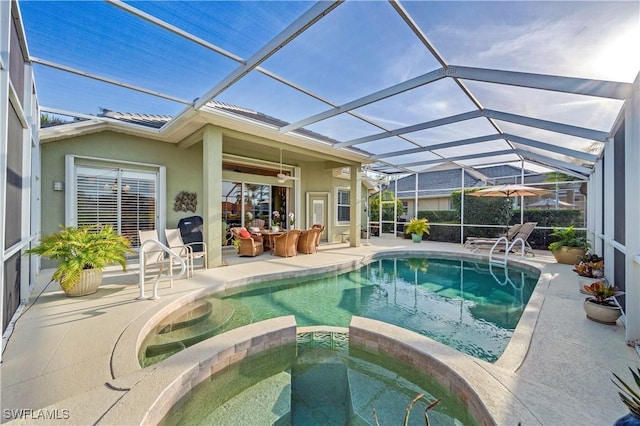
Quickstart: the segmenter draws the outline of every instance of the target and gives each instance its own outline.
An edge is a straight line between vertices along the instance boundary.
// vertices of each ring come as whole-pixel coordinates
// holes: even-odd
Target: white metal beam
[[[623,100],[631,95],[632,84],[628,83],[567,77],[508,71],[467,67],[451,65],[444,70],[448,77],[492,83],[523,87],[567,93],[593,96]]]
[[[105,0],[106,2],[146,21],[202,46],[237,62],[244,63],[244,60],[238,56],[222,48],[164,21],[154,16],[135,8],[130,5],[119,0]]]
[[[503,139],[503,136],[499,134],[482,136],[432,145],[400,151],[391,152],[372,156],[370,158],[377,160],[385,158],[395,157],[425,152],[430,152],[434,150],[442,149],[478,143],[490,141],[499,139]]]
[[[398,166],[405,167],[411,167],[427,165],[440,163],[447,162],[459,161],[477,158],[497,156],[512,154],[517,154],[511,149],[505,150],[490,152],[479,153],[453,157],[442,159],[438,159],[422,161],[401,164]]]
[[[558,153],[559,154],[581,159],[587,161],[594,163],[597,160],[598,156],[585,152],[562,147],[555,145],[542,142],[527,138],[505,133],[505,137],[515,143]]]
[[[591,168],[586,167],[562,161],[547,157],[539,154],[524,150],[520,149],[516,149],[515,151],[527,159],[534,160],[553,168],[558,168],[572,170],[578,173],[583,174],[582,179],[587,175],[591,174],[592,170]]]
[[[285,133],[332,117],[395,95],[430,83],[444,78],[443,69],[440,68],[414,78],[386,88],[342,105],[314,115],[285,126],[280,129],[280,133]]]
[[[640,228],[638,222],[638,211],[640,211],[640,198],[637,193],[640,185],[640,169],[638,165],[640,161],[640,73],[638,73],[634,85],[633,93],[625,102],[625,196],[625,216],[624,220],[625,232],[625,290],[626,294],[625,301],[625,317],[626,321],[625,334],[625,339],[628,345],[636,346],[640,345],[640,265],[636,260],[640,252]]]
[[[259,50],[243,64],[238,67],[202,96],[194,102],[194,109],[199,109],[246,75],[302,33],[320,19],[337,7],[344,0],[337,0],[332,2],[318,2],[308,10]]]
[[[582,180],[583,180],[587,177],[583,174],[564,168],[557,166],[553,166],[549,164],[539,161],[534,160],[527,157],[524,161],[554,170],[559,172],[576,178]]]
[[[163,94],[163,93],[147,89],[141,87],[91,73],[43,59],[35,57],[31,57],[30,60],[34,63],[82,76],[107,83],[161,98],[187,105],[191,105],[191,102],[169,95]]]
[[[335,146],[341,148],[364,143],[389,137],[400,135],[430,128],[442,126],[458,122],[480,117],[482,116],[481,111],[472,111],[463,113],[435,120],[401,128],[394,130],[351,140],[335,144]]]
[[[603,142],[605,142],[608,136],[608,132],[601,131],[575,126],[524,116],[498,111],[485,109],[481,115],[499,120],[536,128],[583,138]]]

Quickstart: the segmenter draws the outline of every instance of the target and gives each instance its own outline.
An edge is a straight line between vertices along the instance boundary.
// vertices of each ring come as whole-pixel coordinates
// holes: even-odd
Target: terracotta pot
[[[557,262],[563,264],[574,265],[580,262],[581,257],[585,256],[585,249],[572,247],[562,246],[560,249],[553,252],[552,253]]]
[[[599,304],[591,301],[591,298],[586,298],[583,304],[585,312],[588,318],[594,321],[599,322],[605,324],[616,324],[617,319],[621,316],[621,308],[617,306],[612,306]]]
[[[96,292],[102,282],[103,274],[102,269],[85,269],[82,273],[80,281],[69,290],[65,290],[66,295],[72,297],[82,296],[92,294]]]

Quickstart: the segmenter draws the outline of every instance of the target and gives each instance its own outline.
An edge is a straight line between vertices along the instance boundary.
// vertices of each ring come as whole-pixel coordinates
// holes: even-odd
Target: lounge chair
[[[524,241],[524,248],[525,254],[529,253],[533,256],[535,256],[531,247],[527,240],[537,225],[537,222],[528,222],[523,224],[518,231],[508,243],[510,245],[519,238]],[[498,239],[477,239],[470,248],[475,252],[485,249],[486,250],[490,250]],[[516,244],[511,251],[516,252],[521,249],[521,244]]]
[[[182,240],[180,229],[176,228],[174,229],[165,229],[165,235],[167,240],[167,244],[171,249],[173,251],[177,253],[187,261],[187,276],[189,276],[189,268],[190,270],[191,276],[193,276],[194,264],[194,260],[201,258],[203,259],[203,268],[207,270],[207,252],[206,243],[202,242],[186,243]],[[194,251],[194,246],[197,248],[202,248],[202,251]]]
[[[489,237],[467,237],[465,241],[464,248],[472,248],[475,241],[491,241],[495,242],[501,237],[506,237],[510,242],[519,231],[523,224],[513,224],[507,231],[501,235],[493,238]]]
[[[231,232],[235,240],[239,241],[238,250],[239,256],[256,256],[264,252],[263,243],[263,239],[260,234],[250,233],[243,227],[236,227],[231,229]]]
[[[274,242],[273,253],[275,255],[284,257],[297,256],[297,244],[301,231],[299,230],[292,230],[279,235],[274,237],[273,242]]]

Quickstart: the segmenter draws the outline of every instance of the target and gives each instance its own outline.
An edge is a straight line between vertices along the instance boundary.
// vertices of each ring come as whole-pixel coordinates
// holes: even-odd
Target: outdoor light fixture
[[[64,190],[64,186],[63,182],[59,181],[54,181],[53,184],[53,190],[56,191],[62,191]]]

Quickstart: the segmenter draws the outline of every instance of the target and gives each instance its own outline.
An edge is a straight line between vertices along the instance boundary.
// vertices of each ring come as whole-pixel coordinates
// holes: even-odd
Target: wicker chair
[[[296,256],[297,254],[297,245],[301,230],[292,230],[282,234],[278,236],[274,237],[274,241],[273,254],[279,256],[285,257]]]
[[[317,253],[317,241],[321,232],[320,228],[313,228],[309,230],[302,230],[298,240],[297,247],[297,251],[300,253],[310,254]]]
[[[253,219],[255,220],[251,221],[250,226],[251,227],[260,228],[258,229],[263,230],[267,229],[265,227],[266,224],[264,219]]]
[[[257,234],[252,234],[248,237],[241,236],[241,231],[246,229],[242,227],[234,227],[236,228],[231,228],[231,232],[235,240],[239,242],[238,248],[238,252],[239,256],[256,256],[263,253],[263,239],[261,235]]]
[[[314,224],[311,229],[317,229],[321,230],[317,233],[316,238],[316,247],[318,247],[323,231],[324,233],[325,227],[326,226],[319,224]]]

